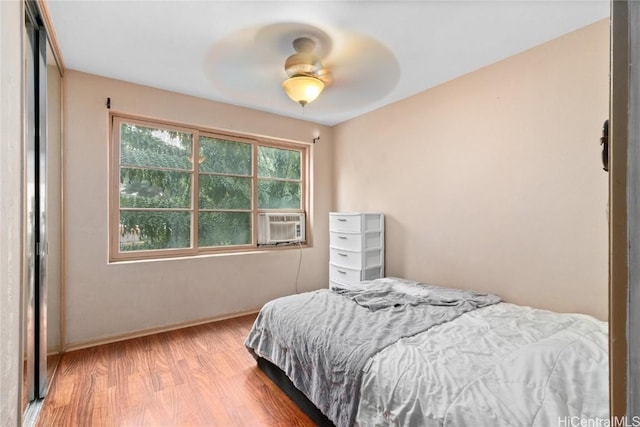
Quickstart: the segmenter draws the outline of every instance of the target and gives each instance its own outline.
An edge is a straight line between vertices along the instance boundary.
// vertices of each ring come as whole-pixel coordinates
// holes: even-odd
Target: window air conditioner
[[[258,244],[263,245],[284,243],[305,242],[305,213],[258,213]]]

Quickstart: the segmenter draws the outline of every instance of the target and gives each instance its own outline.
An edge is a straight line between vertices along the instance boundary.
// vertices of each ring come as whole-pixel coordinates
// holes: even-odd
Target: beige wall
[[[21,424],[21,341],[21,312],[22,226],[22,123],[22,53],[21,49],[23,13],[22,2],[10,2],[0,1],[0,201],[0,387],[0,426],[17,426]]]
[[[332,129],[311,123],[277,116],[68,70],[65,75],[66,113],[65,167],[66,171],[65,204],[67,255],[66,275],[66,342],[71,346],[131,332],[232,314],[258,308],[270,299],[296,292],[295,282],[300,256],[302,256],[298,285],[300,292],[328,286],[328,213],[331,209],[332,195]],[[322,139],[312,147],[312,167],[313,181],[311,214],[314,247],[309,249],[212,256],[184,259],[109,264],[107,239],[108,197],[107,173],[108,167],[108,111],[105,105],[107,97],[111,98],[112,111],[152,117],[195,125],[262,135],[310,143],[313,137],[320,133]]]
[[[599,139],[603,122],[608,116],[609,23],[604,20],[555,40],[389,106],[334,127],[335,207],[341,211],[358,210],[383,211],[386,215],[386,275],[400,276],[435,284],[499,293],[508,301],[555,310],[590,313],[602,319],[607,319],[607,175],[601,168]]]

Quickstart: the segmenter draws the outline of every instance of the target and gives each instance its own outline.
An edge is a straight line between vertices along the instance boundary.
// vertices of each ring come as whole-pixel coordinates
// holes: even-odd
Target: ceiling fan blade
[[[361,34],[345,33],[340,35],[340,43],[336,42],[334,48],[324,62],[325,67],[331,74],[331,84],[321,96],[343,108],[356,108],[383,98],[396,86],[400,76],[400,69],[399,64],[392,51],[376,40]]]
[[[242,31],[237,32],[219,41],[207,51],[203,65],[206,75],[212,86],[223,95],[231,99],[238,98],[251,102],[270,99],[281,92],[278,82],[285,79],[284,71],[279,56],[270,50],[256,48],[256,36],[260,29],[249,28]]]

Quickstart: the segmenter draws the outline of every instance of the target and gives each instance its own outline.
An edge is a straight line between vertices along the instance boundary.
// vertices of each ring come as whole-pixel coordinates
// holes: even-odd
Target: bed
[[[498,296],[470,291],[449,289],[396,278],[384,278],[349,287],[337,287],[279,298],[263,306],[244,344],[259,364],[319,425],[354,426],[539,426],[570,425],[571,420],[603,420],[608,418],[608,350],[607,323],[582,314],[561,314],[502,302]]]

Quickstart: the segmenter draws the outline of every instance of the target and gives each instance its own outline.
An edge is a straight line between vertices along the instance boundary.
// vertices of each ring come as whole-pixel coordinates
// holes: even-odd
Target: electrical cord
[[[294,284],[295,286],[295,290],[296,294],[300,293],[298,287],[298,281],[301,268],[302,254],[302,242],[298,242],[299,250],[299,257],[297,270]]]

